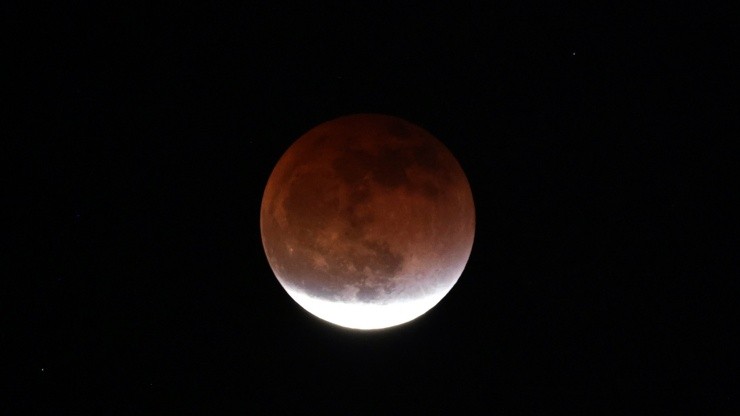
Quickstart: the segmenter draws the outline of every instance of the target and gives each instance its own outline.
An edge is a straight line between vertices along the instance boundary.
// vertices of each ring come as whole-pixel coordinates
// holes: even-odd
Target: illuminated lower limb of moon
[[[337,325],[354,329],[366,330],[387,328],[405,323],[417,318],[435,306],[444,296],[446,292],[438,293],[414,299],[400,300],[385,304],[380,304],[361,302],[333,301],[310,296],[300,292],[287,290],[288,294],[302,307],[317,317]]]

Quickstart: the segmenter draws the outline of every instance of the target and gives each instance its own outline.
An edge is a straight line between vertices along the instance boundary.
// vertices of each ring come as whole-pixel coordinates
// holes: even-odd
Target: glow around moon
[[[463,171],[454,157],[444,145],[425,130],[399,118],[374,114],[358,114],[331,120],[312,129],[297,140],[279,160],[268,181],[262,201],[260,224],[263,244],[268,261],[278,280],[292,298],[302,307],[319,318],[344,327],[360,329],[378,329],[398,325],[419,317],[437,304],[457,282],[469,257],[474,237],[475,215],[471,190]]]

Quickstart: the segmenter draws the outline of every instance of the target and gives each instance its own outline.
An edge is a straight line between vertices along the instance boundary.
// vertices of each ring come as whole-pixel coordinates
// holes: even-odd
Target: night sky
[[[735,81],[721,82],[709,59],[728,45],[720,25],[704,30],[707,19],[726,15],[718,9],[677,10],[654,6],[597,8],[491,2],[478,6],[400,6],[395,2],[372,1],[358,7],[339,2],[331,6],[206,6],[138,7],[125,2],[113,5],[2,6],[7,90],[16,94],[3,105],[11,119],[8,205],[14,210],[5,255],[21,267],[3,277],[13,308],[3,319],[3,343],[15,350],[8,358],[7,414],[260,414],[453,413],[518,414],[566,407],[603,414],[652,414],[668,406],[725,413],[738,406],[736,343],[732,344],[730,273],[720,272],[733,258],[720,249],[739,248],[723,217],[706,208],[728,206],[727,181],[713,179],[731,165],[723,143],[715,143],[720,116],[736,113],[724,104]],[[328,324],[303,311],[282,289],[268,265],[260,240],[259,215],[262,192],[273,167],[290,144],[312,127],[342,115],[367,112],[395,115],[425,128],[449,147],[468,176],[476,205],[476,236],[468,266],[454,288],[435,308],[411,323],[379,332],[356,332]],[[702,41],[708,33],[726,41]]]

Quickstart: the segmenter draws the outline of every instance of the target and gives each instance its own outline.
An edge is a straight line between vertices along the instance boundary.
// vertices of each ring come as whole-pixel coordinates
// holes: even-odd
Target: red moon
[[[338,118],[316,126],[298,139],[279,160],[268,181],[262,200],[260,221],[262,241],[268,261],[278,280],[290,296],[302,307],[319,318],[344,327],[360,329],[378,329],[402,324],[420,316],[437,304],[457,282],[469,258],[475,232],[475,212],[472,194],[467,178],[454,156],[442,143],[422,128],[396,117],[374,114],[358,114]]]

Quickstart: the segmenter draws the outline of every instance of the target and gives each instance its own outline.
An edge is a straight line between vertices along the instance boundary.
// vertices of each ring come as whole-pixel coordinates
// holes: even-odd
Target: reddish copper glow
[[[327,321],[350,328],[373,329],[397,325],[420,316],[442,299],[460,277],[470,254],[474,237],[475,215],[471,190],[463,171],[454,157],[444,145],[425,130],[399,118],[374,114],[358,114],[332,120],[315,127],[297,140],[279,160],[267,183],[261,206],[261,229],[263,245],[270,265],[279,281],[296,302],[313,314]]]

